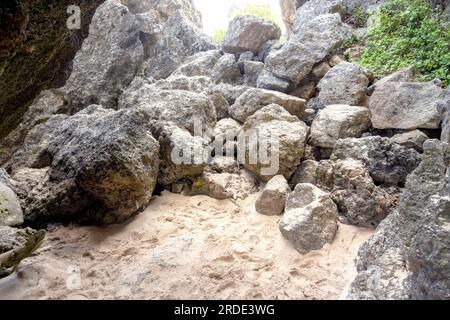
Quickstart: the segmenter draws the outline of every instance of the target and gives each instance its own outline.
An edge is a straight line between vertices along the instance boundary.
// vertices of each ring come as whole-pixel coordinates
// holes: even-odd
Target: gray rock
[[[316,185],[317,181],[317,174],[316,172],[319,166],[319,162],[318,162],[314,160],[304,160],[306,161],[302,161],[300,165],[295,172],[290,182],[291,186],[295,188],[296,185],[302,183],[307,183],[311,184]]]
[[[400,70],[392,74],[382,78],[374,83],[373,85],[369,87],[368,91],[369,95],[372,95],[376,88],[381,85],[385,84],[387,82],[410,82],[414,81],[415,75],[417,71],[414,65]]]
[[[429,139],[427,135],[421,131],[419,130],[413,130],[415,131],[411,131],[395,135],[391,138],[392,141],[407,148],[414,149],[419,152],[423,152],[423,145],[425,141]]]
[[[425,142],[424,149],[424,158],[421,164],[408,178],[405,192],[401,195],[397,211],[382,222],[374,236],[367,241],[360,249],[356,263],[358,273],[347,293],[348,299],[421,299],[450,299],[450,282],[448,276],[450,269],[450,249],[448,224],[450,181],[450,173],[448,159],[449,145],[435,140]]]
[[[177,68],[173,73],[173,75],[183,75],[188,77],[201,76],[205,76],[212,77],[212,71],[217,62],[221,57],[222,55],[219,50],[211,50],[209,51],[201,52],[197,53],[190,57],[185,60],[182,65]]]
[[[22,225],[24,221],[23,212],[16,194],[7,185],[0,182],[0,226],[8,226],[13,227]]]
[[[288,42],[279,50],[271,52],[266,60],[266,66],[267,70],[277,77],[297,83],[304,79],[312,70],[315,65],[322,60],[342,43],[346,36],[346,29],[342,23],[341,18],[338,14],[329,14],[319,16],[302,26],[297,32],[292,34]]]
[[[285,25],[288,36],[291,33],[295,18],[295,14],[298,8],[302,5],[309,0],[280,0],[280,4],[283,21]]]
[[[229,104],[230,105],[234,104],[237,99],[245,92],[250,88],[246,86],[234,86],[230,84],[225,83],[221,83],[217,85],[216,85],[209,89],[208,93],[219,93],[226,99]]]
[[[203,93],[207,92],[209,88],[213,86],[211,78],[204,76],[200,76],[188,77],[180,75],[171,75],[166,79],[162,79],[155,82],[151,84],[154,89],[158,90],[180,90],[189,91],[197,93]],[[132,89],[136,88],[132,83],[125,93],[126,96]]]
[[[442,127],[441,140],[445,142],[450,143],[450,89],[448,87],[445,92],[444,98],[440,104],[439,106],[439,110],[441,114],[442,118]]]
[[[301,119],[303,119],[306,102],[305,100],[282,93],[263,89],[251,88],[244,92],[230,108],[230,116],[243,123],[250,116],[265,106],[272,104],[277,104],[281,106],[290,113]]]
[[[243,66],[244,68],[244,84],[248,86],[255,87],[257,86],[257,82],[260,76],[261,72],[263,72],[264,68],[264,64],[262,62],[252,61],[245,61]]]
[[[316,86],[315,82],[309,82],[301,86],[292,92],[290,94],[306,100],[310,100],[314,95],[315,94]]]
[[[321,15],[338,13],[343,18],[345,9],[343,5],[341,0],[309,0],[304,4],[296,11],[293,28],[293,33],[297,34],[303,31],[303,26],[315,18]]]
[[[155,46],[155,55],[150,61],[147,69],[146,74],[157,79],[161,79],[166,78],[174,72],[184,61],[188,57],[200,52],[216,49],[215,41],[206,35],[179,10],[176,10],[170,17],[164,26],[161,36]]]
[[[431,82],[427,83],[393,82],[387,82],[377,86],[370,99],[369,107],[371,111],[373,127],[377,129],[402,129],[406,130],[423,129],[436,129],[440,127],[441,117],[439,111],[439,104],[442,100],[444,96],[444,90]]]
[[[313,122],[311,127],[310,144],[314,146],[325,148],[333,148],[337,140],[347,138],[359,138],[370,126],[370,111],[364,107],[360,107],[344,105],[329,105],[324,110],[320,110]]]
[[[222,94],[218,92],[214,92],[210,94],[209,93],[208,97],[213,105],[215,110],[216,110],[217,116],[217,120],[219,120],[224,119],[229,117],[229,109],[230,107],[228,102]]]
[[[313,68],[312,73],[316,78],[321,78],[327,74],[330,71],[331,67],[327,61],[321,63],[320,64]]]
[[[247,51],[251,51],[255,53],[258,53],[263,45],[270,40],[276,40],[280,38],[281,34],[281,29],[273,22],[253,16],[236,16],[229,24],[227,33],[222,43],[222,47],[225,52],[232,53],[239,53]]]
[[[214,81],[216,84],[222,82],[238,85],[243,83],[243,78],[241,74],[237,63],[233,54],[225,54],[218,60],[212,72]]]
[[[214,140],[213,145],[215,149],[215,156],[223,156],[234,157],[237,150],[237,140],[242,127],[240,123],[230,118],[219,120],[213,130],[213,136]]]
[[[295,116],[291,115],[282,107],[276,104],[272,104],[261,109],[247,119],[244,125],[238,141],[238,151],[240,159],[240,163],[244,163],[245,168],[259,177],[264,181],[268,181],[275,176],[279,174],[284,175],[286,179],[290,178],[303,157],[307,138],[309,132],[309,128]]]
[[[414,150],[408,149],[393,142],[388,138],[376,136],[357,139],[351,138],[338,140],[336,144],[330,160],[343,160],[349,158],[362,161],[366,166],[375,182],[382,184],[392,185],[403,184],[410,173],[414,171],[421,161],[421,155]]]
[[[335,104],[345,104],[355,106],[363,105],[364,100],[366,96],[367,88],[369,83],[368,72],[358,65],[346,62],[341,62],[330,70],[321,80],[316,87],[320,90],[318,97],[320,105],[325,106]]]
[[[321,249],[324,245],[333,241],[338,228],[337,219],[338,214],[336,206],[327,193],[310,184],[298,184],[295,189],[288,197],[286,203],[285,213],[280,223],[280,230],[283,236],[292,243],[301,254],[305,254],[313,250]]]
[[[266,70],[265,69],[260,72],[260,73],[257,79],[257,81],[256,86],[259,88],[287,93],[289,91],[290,85],[289,81],[288,81],[278,78]]]
[[[287,197],[291,190],[285,176],[279,175],[271,179],[266,185],[264,189],[257,199],[255,205],[256,211],[261,214],[272,216],[273,215],[281,215],[284,210]]]
[[[253,60],[255,60],[255,54],[251,51],[245,51],[239,55],[238,61],[238,65],[241,72],[241,73],[245,73],[245,71],[244,66],[245,62],[252,62],[250,61],[258,62]]]
[[[139,38],[139,23],[135,15],[130,12],[127,7],[114,0],[106,0],[97,10],[92,20],[89,31],[89,35],[84,41],[81,49],[74,58],[73,65],[73,70],[63,89],[67,101],[74,113],[92,104],[100,104],[111,109],[117,107],[117,98],[132,81],[143,62],[144,52],[142,44]]]
[[[15,190],[21,201],[26,222],[31,223],[47,222],[55,220],[60,221],[68,219],[106,224],[124,221],[149,203],[156,184],[159,164],[159,143],[150,135],[149,116],[138,110],[123,110],[119,111],[107,110],[97,106],[91,106],[73,116],[55,116],[45,123],[34,128],[29,134],[23,147],[15,154],[12,178],[17,181],[18,186]],[[26,167],[33,168],[26,172]]]

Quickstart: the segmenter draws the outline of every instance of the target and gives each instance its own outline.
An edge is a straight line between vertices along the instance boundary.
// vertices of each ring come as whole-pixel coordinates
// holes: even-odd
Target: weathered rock
[[[282,106],[272,104],[261,109],[247,119],[244,125],[238,141],[238,151],[240,163],[243,163],[245,167],[259,177],[264,181],[268,181],[275,176],[279,174],[284,175],[286,179],[290,178],[303,157],[309,128],[295,116],[290,115]]]
[[[325,148],[333,148],[337,140],[347,138],[359,138],[370,126],[370,112],[367,108],[354,106],[342,105],[329,105],[324,110],[320,110],[313,122],[311,128],[310,144],[314,146]]]
[[[170,17],[164,26],[161,36],[155,46],[155,56],[151,59],[146,71],[147,75],[159,79],[167,78],[173,72],[183,63],[186,58],[199,52],[217,49],[213,39],[207,36],[178,9]]]
[[[224,98],[228,101],[229,105],[230,105],[234,104],[237,99],[245,92],[250,88],[246,86],[234,86],[230,84],[223,83],[219,83],[221,84],[216,85],[209,89],[208,93],[218,93],[222,94]]]
[[[338,228],[337,221],[338,214],[336,206],[327,193],[310,184],[298,184],[295,189],[288,197],[286,203],[285,213],[280,223],[280,229],[283,236],[293,244],[300,253],[305,254],[313,250],[321,249],[324,245],[333,241]]]
[[[329,14],[333,14],[337,13],[343,18],[345,9],[341,0],[308,0],[296,11],[293,28],[293,33],[297,34],[303,31],[303,26],[315,18],[322,15]]]
[[[100,104],[111,109],[117,107],[117,98],[132,81],[143,62],[144,52],[142,44],[139,38],[139,23],[135,15],[130,12],[127,7],[114,0],[108,0],[98,8],[92,20],[88,38],[84,41],[81,49],[77,54],[73,62],[73,70],[63,89],[67,101],[71,108],[73,113],[93,104]]]
[[[334,164],[333,183],[333,189],[331,193],[331,197],[338,207],[339,212],[344,218],[346,222],[356,226],[367,227],[376,227],[380,222],[386,218],[392,205],[390,196],[382,189],[376,186],[373,181],[363,163],[360,161],[350,159],[338,161]]]
[[[277,104],[281,106],[290,113],[302,119],[305,109],[306,101],[302,99],[278,92],[263,89],[251,88],[242,94],[230,108],[230,115],[235,119],[243,123],[250,116],[265,106],[272,104]]]
[[[15,193],[5,184],[0,181],[0,226],[10,226],[12,227],[21,225],[24,221],[23,212],[18,199]]]
[[[387,82],[376,87],[376,88],[370,99],[369,109],[371,110],[373,127],[379,129],[397,129],[412,130],[420,128],[425,129],[435,129],[439,128],[441,119],[438,108],[440,102],[444,96],[444,90],[431,82],[426,84],[422,83],[398,82]]]
[[[297,83],[304,79],[312,70],[315,64],[321,61],[332,51],[340,45],[345,38],[345,28],[343,25],[339,14],[328,14],[319,16],[307,23],[301,26],[297,33],[293,33],[288,42],[279,50],[271,52],[266,60],[266,66],[267,70],[277,77]]]
[[[238,85],[243,83],[243,78],[241,74],[237,63],[233,54],[225,54],[218,60],[212,72],[214,81],[216,83],[224,82]]]
[[[369,87],[368,92],[369,95],[372,95],[376,88],[381,85],[385,84],[387,82],[410,82],[414,81],[415,75],[417,71],[414,65],[400,70],[392,74],[382,78],[374,83],[373,85]]]
[[[285,177],[281,175],[277,175],[269,181],[260,195],[256,201],[255,206],[257,212],[261,214],[272,216],[273,215],[281,215],[284,210],[287,197],[291,190]]]
[[[257,86],[257,82],[261,73],[264,69],[264,65],[262,62],[252,61],[245,61],[244,64],[244,84],[248,86],[256,87]]]
[[[319,166],[319,162],[312,160],[306,160],[301,162],[300,166],[298,167],[291,180],[290,183],[293,188],[298,184],[303,183],[307,183],[315,185],[317,185],[316,182],[317,174],[316,172]]]
[[[336,104],[345,104],[355,106],[362,105],[366,96],[367,88],[369,80],[367,71],[358,65],[346,62],[341,62],[330,70],[322,79],[318,84],[319,94],[318,99],[321,106]]]
[[[216,121],[216,113],[213,105],[206,95],[182,90],[162,90],[156,87],[152,84],[139,84],[135,87],[131,85],[121,97],[119,101],[119,109],[137,108],[144,110],[149,117],[154,120],[158,120],[162,124],[174,124],[181,128],[185,128],[194,134],[195,126],[205,126],[212,129]]]
[[[316,88],[316,86],[314,82],[308,82],[292,92],[290,94],[306,100],[310,100],[314,95]]]
[[[212,50],[208,51],[202,52],[197,53],[190,57],[185,60],[182,65],[177,68],[173,73],[173,75],[183,75],[188,77],[199,76],[207,76],[212,77],[212,71],[217,62],[222,56],[219,50]]]
[[[413,130],[415,131],[411,131],[395,135],[391,138],[392,141],[407,148],[414,149],[419,152],[423,152],[423,145],[425,141],[429,139],[427,135],[421,131],[419,130]]]
[[[357,139],[353,138],[338,140],[336,144],[332,155],[331,160],[343,160],[349,158],[362,161],[369,170],[370,174],[376,183],[392,185],[403,184],[410,173],[415,170],[421,160],[421,155],[414,150],[408,149],[393,142],[388,138],[376,136]]]
[[[450,255],[449,231],[448,227],[450,202],[448,197],[450,190],[450,173],[448,159],[449,145],[435,140],[425,142],[424,149],[424,158],[421,164],[408,178],[405,191],[400,198],[398,211],[388,217],[379,227],[375,235],[361,247],[356,263],[358,273],[351,285],[348,294],[349,299],[450,299],[450,282],[448,276],[450,269],[449,261]]]
[[[283,21],[286,27],[286,30],[289,36],[290,32],[291,33],[295,18],[295,14],[298,8],[302,5],[309,0],[280,0],[280,4]]]
[[[221,93],[216,91],[208,95],[208,97],[213,105],[217,115],[217,120],[219,120],[224,119],[229,117],[229,110],[230,106],[228,102],[225,98]]]
[[[445,142],[450,143],[450,91],[449,87],[448,87],[445,92],[444,98],[440,104],[439,106],[439,110],[441,114],[442,118],[442,127],[441,140]]]
[[[167,78],[159,80],[151,84],[154,89],[167,90],[181,90],[194,92],[199,93],[203,93],[207,92],[209,88],[213,85],[211,78],[203,76],[188,77],[180,75],[172,75]],[[126,94],[134,88],[134,86],[130,86]]]
[[[327,61],[320,63],[320,64],[313,68],[312,73],[316,78],[321,78],[327,74],[330,70],[331,68],[328,62]]]
[[[285,93],[289,91],[290,85],[289,81],[284,80],[276,77],[272,74],[266,70],[265,69],[260,72],[258,79],[257,77],[257,87],[260,88],[270,90],[277,91]]]
[[[119,111],[107,110],[97,106],[91,106],[73,116],[56,116],[30,131],[23,147],[15,155],[11,166],[13,170],[13,179],[17,181],[20,187],[15,190],[23,203],[25,221],[31,223],[71,219],[107,224],[123,221],[136,213],[149,202],[156,184],[159,162],[159,145],[150,133],[150,117],[140,110],[123,110]],[[23,167],[41,169],[33,174],[23,171]]]
[[[242,126],[236,121],[230,118],[226,118],[228,119],[223,119],[217,122],[216,126],[214,127],[213,134],[214,141],[213,144],[215,148],[215,156],[224,156],[233,157],[237,151],[237,140]]]
[[[239,53],[238,64],[239,69],[243,75],[245,72],[244,66],[245,62],[249,62],[253,61],[254,62],[258,62],[253,60],[255,60],[255,54],[251,51],[246,51],[240,54]]]
[[[280,38],[281,34],[280,28],[274,23],[268,20],[266,20],[253,16],[236,16],[229,24],[227,33],[222,43],[222,47],[225,52],[232,53],[239,53],[247,51],[251,51],[255,53],[258,53],[263,45],[270,40],[275,40]]]

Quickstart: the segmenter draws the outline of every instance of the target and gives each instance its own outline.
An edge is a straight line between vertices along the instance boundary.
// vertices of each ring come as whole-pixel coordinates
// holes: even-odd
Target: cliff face
[[[0,138],[5,136],[20,123],[22,117],[30,102],[41,90],[52,87],[62,86],[70,72],[70,63],[81,46],[82,41],[87,35],[90,22],[95,10],[104,0],[5,0],[0,5],[0,93]],[[81,9],[81,30],[69,30],[65,24],[69,16],[67,9],[69,5],[78,5]]]

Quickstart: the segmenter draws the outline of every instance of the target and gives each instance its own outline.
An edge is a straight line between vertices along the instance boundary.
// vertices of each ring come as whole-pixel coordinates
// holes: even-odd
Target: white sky
[[[279,0],[194,0],[194,3],[197,9],[202,13],[202,17],[204,32],[212,36],[213,36],[215,30],[222,28],[227,29],[229,21],[229,17],[230,9],[234,6],[242,7],[248,4],[269,4],[272,8],[275,14],[280,17],[281,22],[281,11],[279,3]]]

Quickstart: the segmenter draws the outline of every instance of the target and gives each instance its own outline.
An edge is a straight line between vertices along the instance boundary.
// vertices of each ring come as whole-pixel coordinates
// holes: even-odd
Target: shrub
[[[374,71],[377,76],[381,76],[414,64],[419,72],[419,80],[428,81],[437,78],[441,79],[445,87],[450,84],[450,34],[449,23],[445,14],[429,5],[426,0],[392,0],[382,5],[377,15],[375,26],[370,28],[366,47],[359,61],[360,64]]]
[[[224,40],[226,34],[226,30],[224,29],[218,29],[214,31],[214,33],[213,37],[215,40],[216,41],[220,43],[221,42]]]

